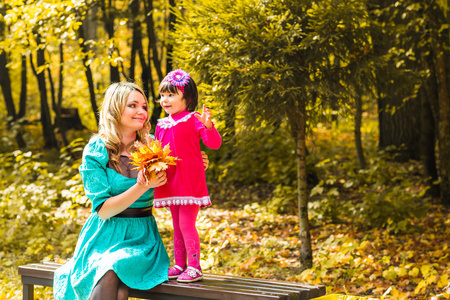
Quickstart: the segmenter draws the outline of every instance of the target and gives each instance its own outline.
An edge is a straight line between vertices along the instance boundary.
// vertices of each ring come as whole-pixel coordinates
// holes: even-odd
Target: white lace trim
[[[158,120],[158,121],[157,125],[161,128],[163,129],[167,129],[172,127],[178,124],[178,123],[185,122],[191,118],[191,116],[196,112],[192,112],[177,121],[174,120],[171,116]]]
[[[200,197],[183,196],[185,197],[169,197],[157,199],[154,199],[154,207],[156,208],[163,207],[167,207],[173,205],[198,205],[202,207],[211,205],[211,201],[209,196]]]

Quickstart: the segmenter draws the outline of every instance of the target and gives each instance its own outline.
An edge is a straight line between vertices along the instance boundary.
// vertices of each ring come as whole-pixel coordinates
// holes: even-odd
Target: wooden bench
[[[326,291],[324,285],[313,285],[245,278],[230,276],[209,274],[205,273],[202,281],[191,283],[179,283],[174,280],[163,283],[149,290],[140,290],[130,289],[129,297],[157,300],[177,299],[181,300],[204,299],[247,300],[266,300],[270,299],[299,300],[316,298],[325,295]],[[34,300],[34,285],[53,287],[53,272],[62,264],[47,262],[46,263],[32,264],[19,266],[18,272],[21,277],[23,288],[23,300]]]

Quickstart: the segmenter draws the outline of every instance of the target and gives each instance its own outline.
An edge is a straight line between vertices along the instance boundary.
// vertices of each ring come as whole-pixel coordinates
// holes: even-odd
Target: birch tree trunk
[[[298,191],[298,209],[299,217],[300,239],[301,243],[300,256],[301,270],[312,268],[312,251],[310,230],[310,226],[308,216],[308,200],[307,181],[306,158],[306,142],[305,138],[306,134],[306,113],[305,104],[301,102],[299,109],[299,115],[297,116],[297,120],[293,120],[298,125],[293,129],[296,134],[297,169]]]

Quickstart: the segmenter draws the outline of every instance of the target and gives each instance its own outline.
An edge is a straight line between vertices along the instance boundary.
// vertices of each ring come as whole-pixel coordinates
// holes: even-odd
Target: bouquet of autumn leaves
[[[144,171],[144,176],[146,180],[146,183],[154,179],[157,172],[165,170],[171,165],[176,165],[176,161],[180,159],[176,158],[178,157],[168,156],[171,151],[168,143],[163,149],[161,142],[155,139],[155,141],[148,133],[145,137],[145,144],[137,140],[134,144],[136,151],[129,156],[133,165],[137,166],[135,169]]]

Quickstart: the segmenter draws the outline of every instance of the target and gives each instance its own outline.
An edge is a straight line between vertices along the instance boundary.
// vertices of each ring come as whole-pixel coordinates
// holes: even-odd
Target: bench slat
[[[19,275],[24,276],[40,278],[49,279],[53,279],[54,271],[55,269],[52,270],[40,268],[39,266],[27,265],[25,266],[19,266],[18,273]]]
[[[301,300],[310,298],[306,297],[309,295],[308,291],[305,289],[296,289],[289,287],[281,287],[275,284],[271,285],[268,283],[254,285],[254,284],[250,286],[246,283],[238,280],[220,280],[212,279],[208,276],[204,276],[204,279],[201,284],[203,286],[211,286],[215,288],[224,288],[244,291],[249,289],[262,293],[288,294],[292,299]],[[298,293],[301,297],[297,297]]]
[[[250,283],[253,285],[264,285],[266,284],[272,286],[277,286],[281,288],[292,288],[302,290],[302,289],[310,291],[310,298],[318,297],[326,294],[326,287],[323,285],[311,285],[303,283],[292,283],[288,282],[272,281],[263,279],[259,279],[245,278],[228,275],[205,274],[207,278],[222,279],[226,281],[230,281],[237,280],[240,282],[245,282]]]
[[[144,291],[140,290],[130,289],[130,297],[145,299],[160,300],[190,300],[199,299],[222,300],[306,300],[325,295],[325,286],[321,285],[316,286],[305,284],[301,284],[260,279],[255,279],[224,275],[218,275],[205,273],[202,281],[191,283],[179,283],[174,280],[163,283],[149,290]],[[46,262],[42,263],[19,266],[18,272],[22,280],[24,291],[24,299],[34,299],[30,296],[25,297],[25,293],[33,290],[33,285],[49,286],[53,286],[53,279],[54,271],[63,264],[52,262]]]
[[[249,289],[242,290],[222,287],[216,288],[198,283],[193,283],[185,284],[174,281],[169,281],[157,286],[150,290],[152,292],[182,296],[195,297],[198,299],[222,299],[226,300],[228,299],[232,300],[237,299],[245,300],[258,299],[279,299],[288,300],[293,299],[286,293],[276,293],[272,292],[262,293],[255,290]]]

